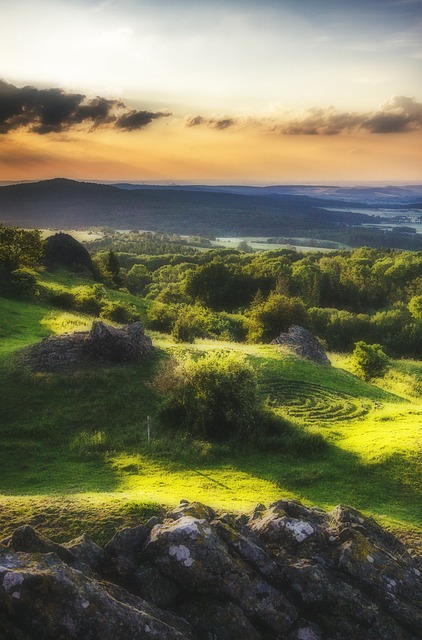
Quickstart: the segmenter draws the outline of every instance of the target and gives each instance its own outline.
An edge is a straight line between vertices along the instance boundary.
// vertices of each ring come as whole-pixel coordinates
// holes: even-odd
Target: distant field
[[[252,237],[247,237],[226,238],[228,237],[218,238],[210,243],[214,246],[237,247],[240,242],[245,241],[253,248],[261,251],[279,249],[291,249],[293,248],[300,252],[332,252],[334,249],[323,248],[311,246],[306,246],[291,244],[267,243],[268,237],[260,237],[256,236]]]
[[[66,233],[70,235],[80,242],[87,242],[101,238],[104,234],[103,233],[85,230],[60,229],[54,228],[56,229],[41,229],[41,234],[43,239],[60,232]]]
[[[0,400],[2,408],[0,463],[0,533],[6,534],[17,525],[29,521],[59,540],[87,530],[101,541],[123,523],[136,522],[183,499],[200,500],[222,510],[245,511],[258,502],[268,503],[284,495],[329,508],[339,503],[350,503],[411,539],[418,540],[422,530],[421,442],[422,406],[420,391],[422,363],[397,361],[382,387],[363,382],[347,371],[347,358],[333,354],[334,367],[323,367],[296,358],[273,346],[245,345],[199,339],[194,345],[177,344],[163,334],[151,334],[156,348],[153,358],[138,365],[105,366],[57,374],[34,374],[18,364],[16,350],[38,340],[53,330],[61,331],[68,321],[73,329],[88,327],[93,318],[61,312],[42,304],[0,299]],[[292,437],[286,435],[283,446],[269,443],[240,451],[229,445],[192,441],[179,432],[164,431],[156,419],[161,401],[151,382],[156,371],[168,357],[191,351],[199,354],[212,349],[233,349],[243,352],[258,370],[261,394],[275,413],[286,419]],[[153,417],[153,441],[148,446],[145,426],[147,414]],[[312,434],[320,434],[327,446],[313,448]],[[59,284],[63,287],[78,283],[62,275]],[[53,275],[45,281],[54,284]]]

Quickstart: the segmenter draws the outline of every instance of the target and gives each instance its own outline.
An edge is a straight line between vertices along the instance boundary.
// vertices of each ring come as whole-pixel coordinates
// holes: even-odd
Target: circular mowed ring
[[[315,383],[285,379],[266,385],[265,391],[272,405],[280,408],[293,417],[300,418],[308,422],[333,422],[353,420],[361,417],[367,414],[373,406],[369,400],[363,401],[348,394],[340,392],[335,392]]]

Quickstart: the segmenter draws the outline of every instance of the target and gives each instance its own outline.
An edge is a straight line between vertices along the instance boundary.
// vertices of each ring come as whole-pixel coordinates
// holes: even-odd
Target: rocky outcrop
[[[373,521],[350,507],[338,507],[329,513],[288,500],[281,500],[267,507],[259,505],[250,516],[219,515],[202,504],[183,501],[162,520],[153,517],[147,523],[119,531],[102,550],[85,535],[65,545],[54,544],[27,526],[18,529],[0,544],[0,638],[10,640],[97,640],[177,639],[205,640],[415,640],[422,637],[422,560],[408,552],[400,541]]]
[[[318,340],[306,329],[297,325],[293,325],[287,333],[282,333],[275,339],[270,344],[281,345],[286,347],[297,355],[308,359],[320,364],[331,364],[324,349]]]
[[[136,322],[121,328],[116,328],[99,321],[94,321],[90,331],[65,334],[57,336],[51,336],[28,348],[25,352],[24,358],[35,371],[56,371],[65,367],[74,366],[85,362],[94,361],[118,363],[123,362],[137,362],[150,354],[152,350],[152,343],[150,338],[144,334],[144,328],[140,322]]]
[[[53,269],[61,267],[65,267],[72,271],[89,273],[93,275],[97,275],[90,255],[87,249],[71,235],[61,232],[48,237],[44,242],[43,251],[43,262],[48,269]]]

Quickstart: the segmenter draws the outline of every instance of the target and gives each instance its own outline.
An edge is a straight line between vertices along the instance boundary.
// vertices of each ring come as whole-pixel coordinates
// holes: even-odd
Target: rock
[[[422,600],[421,559],[410,555],[402,543],[371,519],[350,507],[338,506],[330,513],[304,506],[298,501],[281,499],[267,507],[259,504],[250,516],[219,515],[203,504],[183,501],[163,519],[152,518],[145,524],[119,531],[102,551],[87,535],[63,545],[54,543],[27,526],[18,529],[0,544],[0,640],[121,640],[143,638],[205,640],[382,640],[416,640],[422,637]]]
[[[22,359],[37,371],[56,371],[64,368],[77,366],[87,362],[110,362],[115,363],[140,361],[149,355],[152,351],[152,343],[150,338],[144,334],[144,328],[140,322],[133,323],[121,328],[112,327],[100,321],[94,321],[91,331],[69,333],[58,336],[49,336],[38,343],[24,350]]]
[[[190,602],[182,606],[180,610],[181,614],[191,623],[199,639],[228,640],[260,640],[262,636],[258,632],[252,625],[246,617],[241,608],[230,602],[226,604],[216,601],[201,598],[193,602]]]
[[[331,364],[324,349],[318,340],[309,331],[302,327],[294,324],[289,330],[288,333],[282,333],[270,343],[276,345],[282,345],[286,347],[297,355],[308,359],[320,364]]]
[[[255,511],[247,526],[253,532],[262,540],[276,546],[282,551],[291,550],[297,555],[303,554],[298,547],[313,545],[320,547],[325,541],[325,529],[327,525],[327,516],[324,512],[308,509],[296,501],[281,500],[270,505],[268,509]],[[303,553],[309,554],[308,550]]]
[[[143,327],[140,322],[136,322],[119,329],[110,326],[100,321],[94,321],[86,345],[86,349],[89,354],[95,358],[101,359],[112,362],[135,362],[140,360],[151,353],[152,349],[152,343],[149,337],[145,336]]]
[[[216,517],[215,511],[211,508],[199,502],[194,502],[190,503],[186,500],[182,500],[176,508],[167,513],[167,518],[175,520],[183,516],[191,516],[198,519],[205,519],[209,521]]]
[[[84,246],[69,234],[60,232],[48,237],[44,242],[43,253],[43,263],[50,269],[55,269],[60,267],[64,267],[78,273],[88,273],[93,275],[97,275],[90,254]]]
[[[5,617],[9,628],[8,640],[13,640],[26,637],[36,640],[99,640],[142,640],[151,638],[163,640],[185,640],[193,638],[188,623],[143,601],[117,586],[92,579],[65,564],[54,552],[38,556],[9,552],[0,554],[0,619]]]
[[[145,524],[127,528],[117,531],[111,540],[106,544],[105,549],[110,557],[117,574],[124,577],[133,573],[139,567],[139,557],[148,536],[152,528],[159,522],[158,518],[153,517]]]
[[[100,547],[86,534],[82,534],[81,536],[61,546],[72,553],[74,560],[71,564],[76,568],[82,568],[83,571],[87,567],[95,573],[102,574],[110,574],[112,565],[109,555]]]
[[[130,587],[131,591],[137,595],[159,607],[166,608],[171,608],[181,597],[181,589],[174,580],[161,574],[153,564],[144,561],[135,571],[131,576]]]
[[[241,607],[248,618],[256,619],[262,628],[269,629],[275,638],[291,627],[298,615],[294,606],[287,599],[260,576],[254,573],[241,559],[232,557],[226,545],[212,528],[206,520],[199,520],[189,516],[181,516],[177,521],[168,520],[152,529],[144,554],[163,574],[171,577],[185,590],[191,594],[208,594],[217,599],[227,599]]]
[[[7,546],[14,551],[18,551],[32,553],[39,553],[44,554],[54,552],[65,562],[70,564],[75,561],[75,557],[71,551],[63,546],[52,541],[37,531],[31,525],[23,525],[15,530],[7,540]]]

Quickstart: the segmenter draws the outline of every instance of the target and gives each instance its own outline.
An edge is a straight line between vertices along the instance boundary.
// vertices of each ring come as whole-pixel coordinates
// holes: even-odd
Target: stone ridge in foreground
[[[307,507],[296,501],[280,500],[267,508],[260,504],[250,516],[218,515],[203,504],[184,501],[163,520],[152,518],[145,524],[119,531],[102,549],[85,535],[63,545],[54,543],[26,524],[0,543],[0,640],[136,640],[140,639],[177,640],[415,640],[422,637],[422,559],[411,555],[397,538],[351,507],[338,506],[330,513]]]

